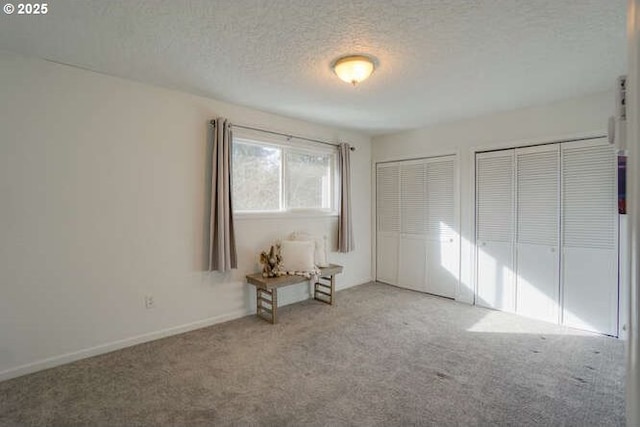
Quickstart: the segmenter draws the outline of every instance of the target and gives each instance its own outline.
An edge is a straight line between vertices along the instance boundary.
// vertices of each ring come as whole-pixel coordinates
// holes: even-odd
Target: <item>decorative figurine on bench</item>
[[[270,252],[264,251],[260,254],[260,262],[262,265],[262,276],[266,278],[267,277],[278,277],[286,274],[282,269],[282,258],[280,252],[280,245],[278,244],[276,245],[272,245],[269,251]]]

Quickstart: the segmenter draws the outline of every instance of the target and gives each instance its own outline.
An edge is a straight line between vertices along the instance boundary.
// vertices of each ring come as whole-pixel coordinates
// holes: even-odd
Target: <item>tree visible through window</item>
[[[244,211],[271,211],[280,209],[281,154],[281,150],[277,148],[233,142],[233,162],[232,166],[233,176],[233,206],[235,210]]]
[[[290,209],[307,209],[322,208],[327,209],[331,208],[331,166],[332,156],[328,154],[308,154],[288,151],[285,156],[286,174],[286,189],[287,207]]]
[[[331,210],[333,206],[335,162],[335,154],[321,151],[311,151],[288,147],[235,139],[233,143],[232,161],[233,177],[232,175],[233,204],[234,212],[257,212],[284,211],[300,209],[313,210]]]

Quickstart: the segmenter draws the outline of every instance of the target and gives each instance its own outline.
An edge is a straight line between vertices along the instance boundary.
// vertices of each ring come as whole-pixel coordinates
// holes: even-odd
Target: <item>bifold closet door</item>
[[[603,141],[596,141],[592,144],[578,143],[563,143],[562,148],[562,232],[563,324],[570,326],[611,335],[617,335],[618,302],[617,251],[616,157],[613,148],[608,145],[602,145]]]
[[[559,240],[560,200],[560,149],[557,144],[528,148],[516,149],[516,272],[516,312],[522,315],[555,323],[559,322],[560,273]]]
[[[459,274],[459,262],[460,256],[458,235],[456,231],[455,188],[455,166],[453,158],[430,159],[426,164],[427,204],[427,219],[426,223],[427,245],[426,292],[451,298],[455,298]]]
[[[399,267],[397,284],[402,287],[425,292],[426,258],[427,260],[426,243],[427,200],[427,174],[424,160],[402,162],[400,166],[400,208],[401,228],[399,250]]]
[[[377,165],[376,174],[376,212],[377,232],[376,279],[389,284],[397,284],[398,276],[398,263],[400,220],[400,167],[396,164],[383,164]]]
[[[515,311],[514,243],[515,228],[514,224],[515,182],[514,171],[515,167],[514,150],[504,150],[495,152],[481,153],[476,154],[476,234],[477,250],[477,305],[508,311]]]
[[[455,172],[455,158],[451,156],[378,164],[376,169],[377,261],[377,280],[414,290],[455,298],[459,275],[459,239],[457,231]]]

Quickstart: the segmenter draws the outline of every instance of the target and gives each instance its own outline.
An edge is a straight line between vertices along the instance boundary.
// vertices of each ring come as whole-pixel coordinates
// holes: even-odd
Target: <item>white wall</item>
[[[481,150],[519,146],[606,134],[608,117],[614,113],[615,98],[612,92],[604,92],[545,106],[504,112],[427,128],[377,137],[373,137],[373,163],[386,161],[454,154],[458,156],[460,192],[460,215],[461,259],[460,284],[456,300],[473,303],[474,275],[474,248],[474,159],[476,150]],[[612,79],[612,88],[615,82],[615,75]]]
[[[221,102],[2,52],[0,63],[0,380],[139,342],[249,314],[254,310],[254,290],[242,281],[245,274],[258,271],[257,254],[275,240],[295,230],[327,233],[334,243],[338,219],[323,217],[240,219],[236,222],[239,269],[227,275],[205,272],[206,267],[207,145],[208,120],[222,115],[236,122],[319,139],[348,141],[358,149],[352,156],[356,251],[349,254],[329,253],[330,261],[345,265],[345,272],[337,278],[340,289],[371,280],[371,143],[367,136],[277,116]],[[308,298],[307,284],[282,290],[281,304]],[[157,308],[145,310],[143,298],[153,294]]]

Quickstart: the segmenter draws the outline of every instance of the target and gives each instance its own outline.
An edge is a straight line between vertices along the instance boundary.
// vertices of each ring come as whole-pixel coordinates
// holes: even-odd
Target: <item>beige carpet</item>
[[[279,325],[273,326],[253,316],[104,355],[16,379],[0,383],[0,425],[196,426],[201,425],[333,426],[484,425],[552,425],[589,426],[624,425],[624,344],[618,340],[584,333],[379,284],[366,284],[340,292],[334,308],[311,300],[282,308]]]

